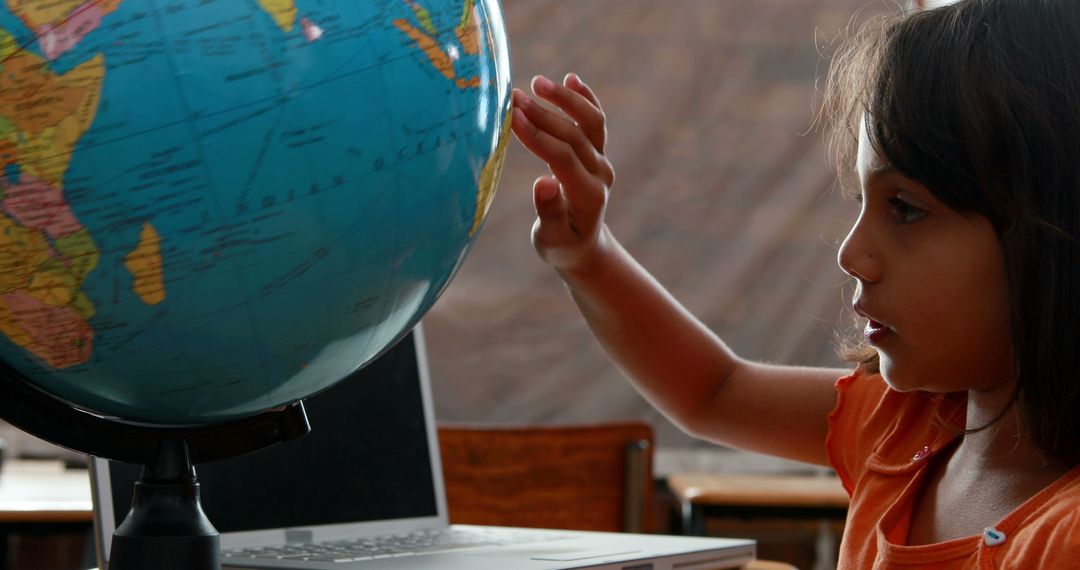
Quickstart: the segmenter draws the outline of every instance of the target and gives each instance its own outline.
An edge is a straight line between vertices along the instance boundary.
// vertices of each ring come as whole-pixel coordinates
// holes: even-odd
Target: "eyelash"
[[[913,223],[921,219],[926,216],[927,212],[897,197],[892,197],[888,202],[899,222],[905,224]]]
[[[894,196],[887,201],[893,213],[901,224],[908,224],[913,223],[923,218],[927,215],[926,211],[911,204],[899,198]],[[854,196],[854,200],[861,205],[863,202],[863,196],[859,194]]]

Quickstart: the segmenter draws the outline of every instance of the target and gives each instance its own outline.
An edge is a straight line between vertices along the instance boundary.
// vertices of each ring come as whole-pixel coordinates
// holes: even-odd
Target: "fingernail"
[[[524,105],[527,101],[527,97],[522,91],[518,89],[514,89],[512,95],[514,104],[518,106]]]
[[[581,83],[580,78],[576,74],[572,73],[568,73],[564,79],[564,83],[568,85],[572,83],[576,85],[580,85]]]
[[[555,87],[554,83],[545,77],[539,75],[533,78],[532,86],[535,93],[549,93],[553,91]]]
[[[540,184],[537,189],[536,194],[539,201],[548,201],[554,198],[558,195],[558,187],[551,184]]]
[[[518,124],[519,126],[523,126],[529,124],[528,119],[520,108],[515,107],[512,111],[511,125]]]

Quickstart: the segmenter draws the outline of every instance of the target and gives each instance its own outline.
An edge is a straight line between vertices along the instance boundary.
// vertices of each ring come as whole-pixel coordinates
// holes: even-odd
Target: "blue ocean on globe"
[[[296,401],[327,388],[376,357],[408,332],[434,303],[461,265],[482,226],[497,184],[509,131],[510,63],[501,10],[496,0],[8,0],[0,6],[0,356],[40,390],[97,415],[162,425],[205,424],[235,419]]]

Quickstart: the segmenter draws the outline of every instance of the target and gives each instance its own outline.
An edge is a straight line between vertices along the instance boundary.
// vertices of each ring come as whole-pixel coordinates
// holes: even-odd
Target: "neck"
[[[968,430],[977,429],[974,433],[966,434],[956,450],[956,459],[971,467],[986,471],[998,471],[1017,472],[1034,471],[1045,472],[1049,470],[1057,472],[1057,467],[1045,454],[1038,450],[1021,424],[1015,403],[1011,401],[1016,383],[1007,383],[990,389],[969,391],[966,418],[966,426]]]

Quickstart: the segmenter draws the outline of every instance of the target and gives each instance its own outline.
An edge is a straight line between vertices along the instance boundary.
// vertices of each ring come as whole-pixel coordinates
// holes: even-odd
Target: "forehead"
[[[888,167],[889,163],[879,155],[870,142],[869,127],[868,121],[863,117],[860,122],[856,167],[860,183],[860,185],[865,185],[869,176],[873,173],[884,169]]]

